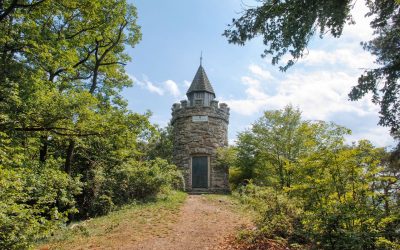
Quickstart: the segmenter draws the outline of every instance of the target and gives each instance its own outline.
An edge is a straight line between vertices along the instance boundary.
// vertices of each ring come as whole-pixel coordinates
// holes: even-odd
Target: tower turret
[[[186,94],[189,100],[183,100],[179,103],[173,104],[171,124],[173,128],[173,161],[183,172],[187,191],[216,192],[225,192],[229,191],[228,178],[228,169],[217,166],[216,156],[217,148],[228,146],[227,132],[229,120],[229,107],[224,103],[219,104],[215,99],[216,95],[203,67],[200,61],[200,65],[190,86]]]
[[[186,94],[189,101],[190,106],[192,106],[196,104],[198,104],[206,106],[210,106],[211,101],[215,99],[215,94],[212,86],[202,65],[200,63],[200,65],[190,86]]]

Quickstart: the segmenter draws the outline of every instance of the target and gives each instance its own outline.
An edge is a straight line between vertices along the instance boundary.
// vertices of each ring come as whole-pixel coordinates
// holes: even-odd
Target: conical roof
[[[200,65],[192,82],[187,92],[187,94],[194,92],[207,92],[211,93],[215,95],[214,91],[210,82],[202,65]]]

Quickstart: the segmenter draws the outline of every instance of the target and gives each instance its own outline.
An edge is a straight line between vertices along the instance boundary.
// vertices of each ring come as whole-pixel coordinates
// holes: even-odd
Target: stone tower
[[[216,158],[217,148],[228,146],[227,133],[229,118],[229,109],[226,103],[219,104],[215,98],[215,94],[212,86],[200,61],[200,65],[190,87],[186,93],[188,100],[183,100],[179,103],[173,104],[171,124],[173,128],[173,162],[182,170],[185,180],[185,186],[187,191],[216,192],[229,192],[228,177],[228,169],[217,165]]]

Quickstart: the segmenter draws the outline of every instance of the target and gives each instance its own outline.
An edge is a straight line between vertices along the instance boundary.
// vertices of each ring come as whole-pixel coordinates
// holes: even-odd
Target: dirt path
[[[182,193],[175,193],[168,199],[152,203],[145,203],[112,212],[108,215],[77,223],[53,236],[48,242],[37,246],[41,250],[87,250],[123,250],[140,249],[149,250],[153,249],[162,250],[187,250],[218,249],[230,249],[230,244],[227,240],[240,228],[251,225],[249,214],[242,211],[236,200],[229,196],[223,195],[186,195]]]
[[[173,226],[171,232],[163,236],[152,237],[144,241],[128,247],[125,249],[155,249],[159,250],[163,249],[170,250],[215,249],[223,239],[225,237],[233,233],[239,228],[250,223],[249,221],[238,214],[229,209],[230,204],[228,200],[222,199],[211,200],[203,195],[189,195],[180,213],[176,223]]]

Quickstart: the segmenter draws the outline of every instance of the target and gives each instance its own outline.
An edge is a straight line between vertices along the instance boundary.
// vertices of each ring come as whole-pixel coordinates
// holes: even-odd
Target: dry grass
[[[186,193],[175,192],[168,196],[160,197],[154,202],[134,204],[127,206],[106,216],[91,219],[70,225],[66,228],[58,232],[44,243],[37,246],[37,249],[95,249],[114,248],[119,245],[132,244],[140,240],[141,241],[149,237],[166,235],[169,233],[177,219],[180,208],[186,198]]]
[[[219,203],[219,205],[226,208],[231,211],[235,213],[237,213],[246,218],[249,222],[254,220],[257,215],[257,213],[243,205],[234,195],[211,194],[210,194],[205,196],[208,201],[215,203]]]

